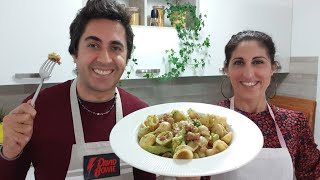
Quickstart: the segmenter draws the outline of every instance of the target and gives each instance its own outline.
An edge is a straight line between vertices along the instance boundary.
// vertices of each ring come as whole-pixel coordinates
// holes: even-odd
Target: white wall
[[[71,0],[67,1],[63,0],[35,0],[25,1],[21,0],[19,1],[1,1],[0,6],[0,18],[1,26],[0,31],[1,37],[0,52],[0,57],[1,69],[0,73],[1,77],[0,82],[1,85],[20,84],[22,80],[24,82],[21,84],[38,83],[39,79],[31,79],[30,81],[26,79],[20,80],[13,77],[15,73],[37,73],[39,68],[46,59],[49,53],[53,52],[60,53],[62,65],[54,67],[53,74],[62,74],[56,78],[54,82],[62,82],[66,80],[65,77],[72,75],[72,69],[67,67],[74,67],[72,58],[69,54],[68,50],[69,42],[69,27],[77,12],[82,6],[82,0]],[[48,78],[50,83],[52,78]]]
[[[200,12],[207,15],[206,25],[205,25],[204,30],[210,33],[212,46],[209,51],[212,58],[212,67],[205,69],[211,72],[216,71],[217,73],[219,68],[223,67],[223,62],[225,57],[224,52],[224,48],[232,35],[244,30],[256,30],[265,32],[271,36],[275,42],[277,50],[276,58],[281,63],[282,67],[281,72],[289,72],[289,63],[291,47],[291,39],[292,9],[293,7],[292,0],[224,0],[200,0]],[[205,74],[209,74],[209,72],[205,72]]]
[[[319,21],[320,17],[320,0],[293,0],[293,13],[292,36],[292,43],[291,56],[320,56],[320,25]],[[317,90],[317,98],[316,98],[318,105],[317,105],[315,125],[315,139],[317,144],[320,145],[320,120],[319,122],[320,114],[320,76],[318,71],[318,75],[317,82],[318,85]],[[319,66],[318,69],[319,71],[320,67]]]
[[[68,79],[74,78],[72,71],[75,67],[72,59],[67,50],[69,42],[68,28],[77,11],[82,7],[83,0],[74,0],[70,1],[60,0],[34,0],[30,1],[22,1],[18,3],[15,1],[8,1],[0,5],[0,22],[5,25],[0,27],[0,34],[3,35],[1,45],[0,62],[6,66],[0,70],[0,85],[29,84],[37,84],[40,80],[35,78],[25,79],[20,79],[12,77],[17,73],[37,73],[40,66],[47,58],[47,54],[53,51],[61,55],[61,65],[55,67],[50,78],[44,83],[55,83],[62,82]],[[288,72],[290,52],[291,38],[292,0],[240,0],[230,0],[226,1],[220,0],[203,0],[195,2],[199,2],[199,11],[204,14],[207,14],[206,25],[204,29],[205,35],[210,34],[212,47],[209,50],[211,57],[206,63],[207,65],[205,69],[198,68],[196,73],[193,68],[186,68],[186,72],[181,76],[212,76],[221,75],[220,69],[223,65],[224,58],[223,51],[224,46],[233,34],[246,29],[252,29],[264,31],[271,35],[276,42],[278,51],[277,58],[282,63],[282,72]],[[160,69],[163,74],[168,65],[164,60],[166,49],[178,48],[179,44],[175,30],[171,28],[139,27],[134,27],[136,51],[133,53],[138,60],[138,66],[135,66],[132,72],[135,72],[135,68],[146,69]],[[142,78],[131,74],[130,79]],[[37,7],[33,6],[37,3]]]

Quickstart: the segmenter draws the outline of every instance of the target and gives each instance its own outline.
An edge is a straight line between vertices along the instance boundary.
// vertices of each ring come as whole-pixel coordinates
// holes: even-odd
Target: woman
[[[218,105],[232,109],[248,117],[259,127],[263,134],[264,138],[264,144],[263,148],[257,157],[252,161],[246,165],[232,172],[214,176],[214,180],[223,179],[297,179],[305,180],[308,179],[320,179],[320,153],[314,141],[313,135],[309,127],[305,116],[301,113],[277,107],[267,102],[266,91],[270,83],[273,74],[279,67],[279,63],[274,59],[276,50],[271,37],[264,33],[256,31],[244,31],[232,36],[225,48],[225,53],[226,59],[224,63],[224,71],[230,80],[234,94],[232,98],[218,103]]]

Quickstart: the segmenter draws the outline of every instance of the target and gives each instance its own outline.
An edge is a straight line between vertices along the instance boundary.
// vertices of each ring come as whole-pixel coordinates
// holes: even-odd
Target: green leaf
[[[210,48],[210,36],[204,37],[205,40],[201,41],[200,34],[202,29],[205,25],[204,20],[207,16],[202,14],[196,15],[196,7],[188,2],[179,2],[179,1],[175,4],[170,0],[165,0],[168,6],[165,10],[167,15],[171,22],[176,20],[180,20],[181,22],[176,24],[177,35],[180,41],[180,49],[176,51],[172,49],[166,50],[167,58],[166,60],[169,65],[169,71],[158,78],[163,79],[170,79],[178,77],[183,73],[188,65],[193,65],[190,67],[196,68],[200,67],[204,68],[206,63],[205,64],[204,58],[211,57],[207,52],[209,46]],[[188,18],[182,18],[182,16],[172,15],[175,14],[183,14],[187,14]],[[185,28],[182,21],[189,25]],[[205,52],[204,54],[194,54],[197,53],[202,53]],[[189,63],[192,59],[192,64]],[[196,58],[191,58],[191,56]]]

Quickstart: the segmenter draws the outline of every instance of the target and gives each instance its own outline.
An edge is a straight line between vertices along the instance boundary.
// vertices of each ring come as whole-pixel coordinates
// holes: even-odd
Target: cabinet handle
[[[40,78],[40,77],[39,73],[16,73],[15,76],[15,78],[19,79],[28,78]]]
[[[143,74],[150,73],[155,74],[160,73],[160,69],[137,69],[136,72],[136,74]]]

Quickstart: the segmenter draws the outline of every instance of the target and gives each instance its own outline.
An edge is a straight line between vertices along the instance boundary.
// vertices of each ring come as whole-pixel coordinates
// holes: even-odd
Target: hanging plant
[[[204,68],[206,64],[206,59],[211,56],[208,53],[208,49],[210,46],[210,36],[201,37],[201,32],[205,24],[203,18],[206,18],[206,15],[202,16],[202,14],[196,15],[196,6],[191,4],[188,2],[184,3],[180,3],[179,1],[175,4],[166,0],[167,8],[165,9],[167,16],[175,28],[177,32],[178,37],[180,41],[180,48],[178,51],[171,49],[165,51],[167,57],[166,61],[168,64],[168,71],[164,74],[160,76],[156,76],[153,74],[146,74],[145,77],[147,78],[151,78],[170,79],[179,77],[186,69],[188,67],[196,69],[200,68]]]
[[[125,72],[124,72],[126,75],[124,79],[129,79],[131,74],[134,70],[134,68],[137,64],[138,66],[138,62],[137,58],[134,57],[133,53],[136,48],[135,44],[134,46],[133,44],[133,50],[131,56],[130,60],[129,58],[128,61],[128,62],[125,69]],[[122,86],[123,80],[120,80],[118,84],[120,85],[118,86]]]
[[[131,74],[134,69],[135,66],[138,65],[137,58],[134,57],[133,53],[136,48],[136,46],[133,46],[133,49],[132,54],[130,59],[128,59],[128,62],[126,66],[125,73],[126,71],[126,75],[125,79],[129,79]]]

